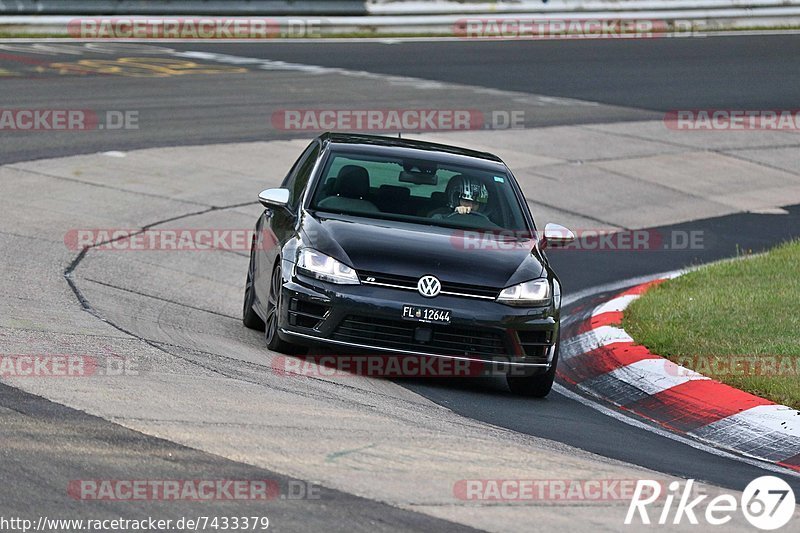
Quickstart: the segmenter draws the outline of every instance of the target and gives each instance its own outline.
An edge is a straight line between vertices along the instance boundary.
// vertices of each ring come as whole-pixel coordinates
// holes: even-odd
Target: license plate
[[[416,321],[435,324],[449,324],[451,311],[442,309],[404,305],[402,311],[402,318],[408,320]]]

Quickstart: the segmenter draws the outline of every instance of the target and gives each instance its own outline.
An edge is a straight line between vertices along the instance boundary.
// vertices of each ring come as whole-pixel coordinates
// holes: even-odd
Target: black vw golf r
[[[544,244],[560,247],[574,238],[570,231],[550,223],[539,236],[523,194],[508,167],[495,155],[439,144],[377,136],[327,133],[312,141],[295,163],[279,188],[262,191],[258,198],[266,209],[257,222],[245,289],[243,321],[247,327],[264,330],[268,349],[293,354],[312,346],[336,347],[342,353],[372,352],[502,363],[512,392],[541,398],[550,392],[558,360],[561,286],[542,249]]]

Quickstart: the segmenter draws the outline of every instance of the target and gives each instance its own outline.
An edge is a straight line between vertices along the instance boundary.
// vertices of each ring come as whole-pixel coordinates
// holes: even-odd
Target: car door
[[[260,230],[257,234],[256,243],[258,251],[256,266],[256,278],[260,281],[255,284],[256,294],[260,302],[266,302],[271,281],[272,270],[283,246],[287,241],[296,235],[298,216],[304,192],[320,154],[321,146],[319,140],[314,140],[303,152],[285,178],[280,187],[290,190],[289,202],[286,209],[265,209],[260,222]]]

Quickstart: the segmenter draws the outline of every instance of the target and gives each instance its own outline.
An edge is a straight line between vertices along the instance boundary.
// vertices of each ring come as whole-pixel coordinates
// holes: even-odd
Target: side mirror
[[[290,198],[290,192],[288,189],[278,188],[273,188],[271,189],[267,189],[261,192],[258,197],[260,203],[267,208],[286,208]]]
[[[545,225],[544,236],[544,243],[547,247],[554,248],[564,246],[575,240],[575,236],[573,232],[567,228],[558,224],[549,223]]]

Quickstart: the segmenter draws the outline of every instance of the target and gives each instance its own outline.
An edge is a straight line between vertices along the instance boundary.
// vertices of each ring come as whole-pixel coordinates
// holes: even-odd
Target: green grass
[[[800,268],[800,240],[779,246],[766,254],[710,265],[656,286],[630,305],[624,314],[623,327],[640,344],[644,345],[651,351],[692,369],[746,391],[795,408],[800,408]],[[769,366],[753,372],[754,364],[767,364],[780,361],[774,372]]]

